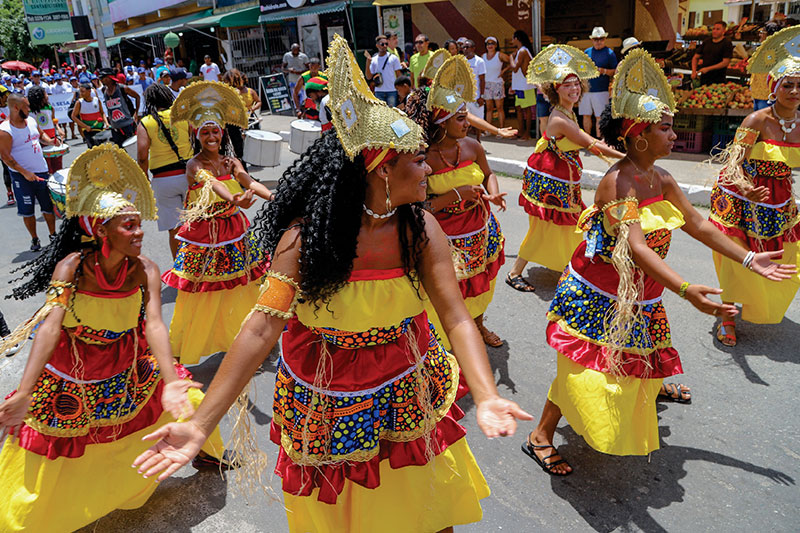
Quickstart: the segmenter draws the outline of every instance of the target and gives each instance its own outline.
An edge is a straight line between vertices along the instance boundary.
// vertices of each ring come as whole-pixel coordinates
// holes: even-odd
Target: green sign
[[[68,0],[23,0],[23,4],[32,44],[50,44],[68,42],[74,40],[74,35],[69,11]]]

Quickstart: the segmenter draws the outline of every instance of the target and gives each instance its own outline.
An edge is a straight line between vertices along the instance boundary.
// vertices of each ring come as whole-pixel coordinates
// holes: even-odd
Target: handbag
[[[384,62],[383,66],[381,68],[381,72],[375,73],[372,77],[370,81],[375,84],[376,87],[383,86],[383,80],[382,73],[387,63],[390,55],[391,54],[387,53]]]

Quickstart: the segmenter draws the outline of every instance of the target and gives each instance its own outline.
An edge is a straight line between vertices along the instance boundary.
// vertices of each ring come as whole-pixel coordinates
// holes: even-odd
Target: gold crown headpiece
[[[430,111],[436,108],[446,111],[451,116],[463,107],[466,102],[473,102],[476,98],[476,86],[474,73],[463,55],[457,55],[445,60],[436,73],[427,100],[427,107]]]
[[[426,78],[432,81],[438,71],[447,59],[452,57],[448,50],[445,48],[440,48],[433,52],[432,52],[427,62],[420,75],[420,78]]]
[[[663,72],[649,53],[641,49],[631,50],[618,66],[612,84],[612,117],[617,118],[622,117],[638,123],[642,122],[653,123],[660,122],[663,113],[674,113],[676,106],[673,93]]]
[[[392,149],[398,152],[416,152],[423,143],[423,130],[402,111],[390,107],[379,99],[371,92],[363,75],[346,41],[336,33],[328,50],[329,100],[328,105],[332,112],[332,121],[337,135],[346,153],[351,160],[364,149]]]
[[[248,111],[238,91],[225,83],[210,81],[201,81],[192,84],[184,89],[175,100],[170,110],[170,120],[172,124],[182,121],[188,121],[193,128],[198,129],[204,124],[212,122],[222,127],[229,124],[245,129],[248,127]]]
[[[142,219],[154,220],[158,218],[154,195],[147,177],[135,161],[121,148],[111,143],[105,143],[83,152],[74,162],[69,171],[66,183],[66,213],[67,217],[80,216],[87,216],[105,219],[113,218],[127,207],[133,207],[138,211]]]
[[[792,26],[779,31],[769,37],[762,43],[758,47],[749,60],[747,70],[752,74],[767,73],[775,80],[788,76],[800,76],[800,26]]]
[[[557,44],[546,47],[542,50],[530,61],[526,75],[529,84],[562,83],[570,75],[575,75],[581,80],[587,80],[599,76],[599,72],[596,66],[589,56],[581,50],[572,46],[563,44]]]

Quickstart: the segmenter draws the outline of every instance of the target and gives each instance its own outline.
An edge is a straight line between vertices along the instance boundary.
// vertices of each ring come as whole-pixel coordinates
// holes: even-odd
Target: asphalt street
[[[562,421],[554,442],[576,471],[567,478],[551,478],[520,451],[520,445],[533,423],[522,424],[515,436],[488,441],[477,428],[474,408],[469,397],[462,399],[469,442],[493,492],[483,503],[484,521],[455,529],[465,532],[508,531],[797,531],[799,522],[800,442],[800,413],[793,407],[800,378],[800,357],[796,343],[800,335],[800,308],[797,298],[781,324],[764,326],[743,323],[738,327],[739,345],[730,350],[712,339],[716,319],[700,313],[672,293],[664,294],[675,346],[681,354],[685,373],[679,381],[694,388],[692,405],[658,404],[661,449],[646,457],[612,457],[595,452]],[[80,531],[84,532],[287,532],[278,477],[272,478],[273,499],[260,495],[248,499],[234,495],[233,483],[215,472],[200,472],[188,466],[161,485],[142,509],[114,512]],[[555,351],[545,344],[545,316],[559,274],[534,265],[526,273],[537,289],[534,294],[518,293],[500,281],[487,314],[487,325],[507,341],[503,347],[488,350],[499,391],[538,418],[550,383],[555,375]],[[29,239],[13,207],[0,207],[0,297],[9,294],[8,283],[18,275],[9,272],[35,256],[28,251]],[[716,282],[710,251],[681,232],[676,232],[667,262],[689,281],[714,286]],[[254,380],[257,389],[252,416],[260,443],[274,464],[278,449],[268,439],[276,354],[274,350]],[[506,276],[527,228],[527,218],[516,201],[521,181],[501,177],[501,189],[509,194],[509,210],[497,214],[506,238],[506,263],[499,276]],[[158,233],[153,222],[146,222],[144,253],[166,270],[171,264],[165,233]],[[16,388],[28,351],[27,347],[13,358],[0,360],[0,396]],[[31,315],[44,300],[40,297],[26,301],[0,300],[0,307],[12,328]],[[209,384],[222,357],[220,353],[191,368],[196,380]],[[171,319],[176,293],[166,286],[162,291],[165,320]],[[262,169],[253,173],[269,185],[279,176],[274,169]],[[594,192],[586,190],[583,199],[590,205]],[[66,157],[70,162],[82,148],[82,144]],[[40,236],[47,242],[44,223],[40,221]],[[289,152],[283,149],[283,168],[289,161]],[[227,436],[230,424],[222,424],[223,436]]]

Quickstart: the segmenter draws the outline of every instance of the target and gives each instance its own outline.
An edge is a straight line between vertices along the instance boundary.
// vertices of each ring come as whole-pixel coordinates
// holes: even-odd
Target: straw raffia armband
[[[638,199],[634,197],[628,197],[610,202],[604,205],[601,209],[606,219],[607,225],[609,230],[614,230],[624,224],[631,224],[639,222],[638,203]]]
[[[56,280],[52,280],[49,285],[45,293],[46,299],[45,306],[60,307],[66,310],[69,310],[69,302],[75,287],[75,283]]]
[[[290,319],[294,314],[299,298],[299,288],[296,282],[287,276],[270,270],[265,274],[265,278],[261,286],[259,298],[252,311],[262,312],[285,320]]]
[[[18,327],[10,334],[0,340],[0,353],[3,353],[12,347],[18,344],[21,346],[28,340],[35,327],[47,317],[54,308],[61,308],[68,311],[70,307],[70,301],[72,294],[76,287],[74,283],[57,280],[52,280],[45,294],[46,295],[45,304],[29,319]]]

